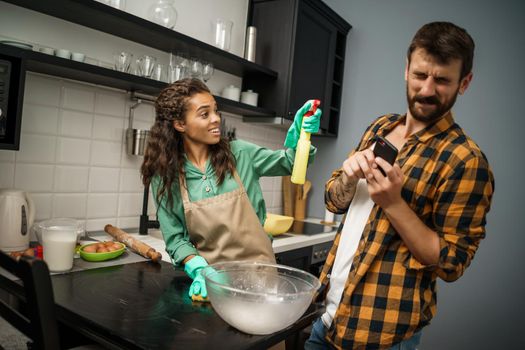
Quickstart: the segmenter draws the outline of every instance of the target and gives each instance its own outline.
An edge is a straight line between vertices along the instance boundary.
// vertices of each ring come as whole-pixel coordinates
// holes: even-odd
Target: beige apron
[[[240,188],[229,192],[194,202],[190,202],[187,189],[180,176],[180,185],[186,223],[189,234],[190,240],[198,250],[200,255],[210,263],[222,261],[241,260],[261,261],[275,263],[275,258],[270,239],[264,231],[247,195],[241,180],[235,170],[233,176]]]

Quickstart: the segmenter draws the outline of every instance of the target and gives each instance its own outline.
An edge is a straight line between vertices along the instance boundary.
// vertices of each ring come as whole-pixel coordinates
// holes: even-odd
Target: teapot
[[[12,189],[0,189],[0,250],[8,251],[19,251],[27,249],[29,245],[30,233],[30,228],[33,223],[35,215],[35,206],[29,194],[23,191]]]

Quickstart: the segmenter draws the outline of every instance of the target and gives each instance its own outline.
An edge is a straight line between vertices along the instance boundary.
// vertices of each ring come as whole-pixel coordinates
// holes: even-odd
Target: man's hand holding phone
[[[342,180],[345,185],[355,185],[360,178],[370,178],[373,174],[373,170],[377,164],[377,169],[385,176],[387,175],[379,164],[378,166],[376,159],[378,157],[389,163],[391,165],[393,165],[398,153],[397,149],[388,141],[382,137],[376,135],[376,142],[372,148],[356,152],[344,161],[342,166],[343,172],[343,176]]]
[[[399,203],[403,203],[401,191],[403,185],[404,177],[402,170],[395,162],[398,153],[396,148],[384,138],[377,136],[375,145],[373,146],[374,159],[372,167],[373,169],[367,180],[369,194],[372,200],[378,205],[385,210],[396,207]]]
[[[397,157],[398,153],[397,148],[384,138],[380,136],[376,136],[376,141],[374,145],[373,152],[376,157],[380,157],[391,165],[393,165]],[[385,172],[380,166],[379,169],[384,176],[386,176]]]

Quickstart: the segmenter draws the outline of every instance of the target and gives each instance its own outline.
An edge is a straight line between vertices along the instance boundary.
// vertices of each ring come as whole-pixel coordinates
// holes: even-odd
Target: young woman
[[[274,176],[289,175],[292,170],[296,147],[303,116],[310,107],[309,101],[297,112],[294,122],[288,132],[285,144],[290,149],[274,151],[240,140],[230,142],[221,137],[220,116],[213,96],[205,84],[196,79],[182,79],[168,86],[159,95],[155,103],[156,119],[151,131],[141,170],[144,186],[151,185],[157,208],[157,213],[167,250],[175,265],[184,264],[184,270],[193,280],[190,290],[190,297],[196,295],[207,296],[204,280],[200,273],[201,269],[211,263],[224,260],[252,260],[276,262],[270,240],[262,228],[267,213],[259,181],[260,176]],[[309,132],[318,132],[321,113],[319,109],[314,115],[305,119],[303,127]],[[315,155],[316,149],[311,147],[310,156]]]

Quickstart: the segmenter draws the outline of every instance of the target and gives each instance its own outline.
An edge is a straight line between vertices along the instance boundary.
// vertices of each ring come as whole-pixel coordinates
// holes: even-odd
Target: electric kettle
[[[0,250],[8,251],[19,251],[27,249],[29,245],[30,233],[30,229],[35,217],[35,208],[32,200],[28,193],[22,191],[11,189],[0,189]]]

